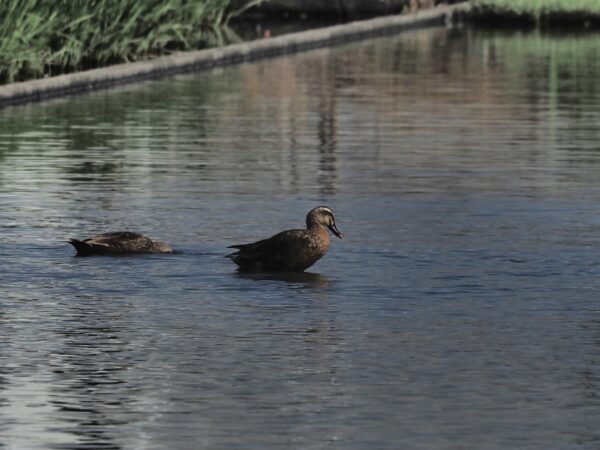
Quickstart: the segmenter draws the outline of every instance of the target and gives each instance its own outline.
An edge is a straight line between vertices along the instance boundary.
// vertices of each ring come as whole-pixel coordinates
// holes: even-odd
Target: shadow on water
[[[250,272],[238,271],[234,273],[235,277],[257,281],[280,281],[292,284],[303,284],[310,287],[321,288],[329,286],[331,281],[328,277],[318,273],[306,272]]]

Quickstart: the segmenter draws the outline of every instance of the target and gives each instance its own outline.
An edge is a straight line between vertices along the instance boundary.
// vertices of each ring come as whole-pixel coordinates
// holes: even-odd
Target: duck
[[[329,247],[330,241],[326,227],[337,237],[342,239],[342,234],[336,226],[334,211],[329,206],[318,206],[309,211],[306,217],[306,229],[294,229],[283,231],[267,239],[251,243],[234,245],[227,247],[237,249],[237,251],[226,256],[239,266],[240,271],[285,271],[292,272],[305,270],[314,264],[325,255]]]
[[[69,243],[75,247],[78,256],[107,255],[120,255],[140,253],[172,253],[173,249],[166,243],[155,241],[139,233],[127,231],[117,231],[104,233],[82,240],[74,239],[70,239]]]

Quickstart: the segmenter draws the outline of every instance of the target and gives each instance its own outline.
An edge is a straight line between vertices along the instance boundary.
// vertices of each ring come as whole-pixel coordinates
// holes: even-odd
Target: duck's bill
[[[342,235],[340,231],[337,228],[335,224],[331,224],[328,228],[331,230],[333,234],[337,236],[338,238],[342,239]]]

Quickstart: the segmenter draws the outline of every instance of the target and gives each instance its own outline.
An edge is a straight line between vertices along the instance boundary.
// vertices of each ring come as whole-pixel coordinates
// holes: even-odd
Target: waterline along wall
[[[0,107],[8,105],[40,100],[98,89],[186,72],[233,64],[321,47],[423,27],[448,25],[460,19],[470,8],[468,2],[447,6],[442,6],[412,14],[389,16],[275,37],[217,48],[175,54],[147,61],[118,65],[76,73],[0,86]]]

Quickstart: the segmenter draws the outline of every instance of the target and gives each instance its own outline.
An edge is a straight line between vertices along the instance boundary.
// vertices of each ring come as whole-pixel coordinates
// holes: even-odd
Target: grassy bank
[[[509,22],[526,22],[539,25],[568,24],[576,26],[600,26],[600,0],[471,0],[474,10],[474,14],[487,19]]]
[[[40,0],[1,0],[0,5],[0,82],[8,82],[40,77],[151,57],[172,51],[203,47],[220,36],[220,31],[230,18],[259,0]]]

